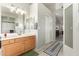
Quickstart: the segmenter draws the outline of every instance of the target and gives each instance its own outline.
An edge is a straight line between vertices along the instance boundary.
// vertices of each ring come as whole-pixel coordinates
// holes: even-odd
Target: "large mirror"
[[[38,35],[36,34],[37,30],[37,24],[38,26],[37,21],[37,6],[36,8],[37,4],[29,3],[1,3],[0,6],[0,48],[1,46],[1,41],[6,38],[11,38],[9,39],[14,38],[16,38],[20,36],[24,36],[22,37],[29,35],[30,34],[31,35],[35,34],[33,35]]]
[[[24,25],[24,19],[26,19],[22,17],[25,15],[18,14],[13,11],[13,12],[8,8],[6,6],[2,6],[1,9],[1,33],[15,33],[22,34],[24,30],[23,31]],[[16,11],[16,10],[15,9],[15,11]]]
[[[29,15],[30,11],[29,12],[30,9],[29,8],[31,4],[22,4],[19,3],[15,4],[6,4],[5,6],[5,4],[1,6],[1,34],[7,33],[12,34],[13,33],[20,34],[18,35],[24,34],[32,30],[36,30],[37,28],[37,23],[35,23],[35,17],[32,17]],[[26,9],[25,7],[26,5]],[[24,7],[24,8],[23,9],[23,7]]]

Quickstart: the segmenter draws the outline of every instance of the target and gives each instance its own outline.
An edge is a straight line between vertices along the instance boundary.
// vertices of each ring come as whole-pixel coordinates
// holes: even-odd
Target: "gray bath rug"
[[[54,44],[50,45],[47,49],[42,52],[44,52],[49,55],[52,56],[57,56],[60,50],[63,46],[62,42],[60,41],[56,41]]]

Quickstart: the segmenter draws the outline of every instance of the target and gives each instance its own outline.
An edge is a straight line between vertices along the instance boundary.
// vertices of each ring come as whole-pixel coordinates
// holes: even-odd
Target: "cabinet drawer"
[[[24,40],[24,38],[19,38],[15,39],[15,42],[23,42]]]
[[[13,39],[9,41],[11,42],[9,43],[14,43],[14,39]]]
[[[25,51],[31,50],[31,49],[35,48],[35,39],[27,39],[25,42]]]
[[[2,42],[2,46],[5,45],[10,44],[9,40],[3,40]]]

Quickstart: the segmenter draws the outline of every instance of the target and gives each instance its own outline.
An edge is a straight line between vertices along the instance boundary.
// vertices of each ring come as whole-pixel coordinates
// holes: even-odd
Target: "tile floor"
[[[51,42],[45,45],[39,49],[35,49],[36,52],[39,53],[39,56],[50,56],[44,52],[42,52],[54,42]],[[59,51],[58,56],[63,56],[63,48],[61,48],[60,53]],[[60,35],[56,40],[61,41],[63,40],[63,36]]]
[[[39,53],[39,56],[50,56],[44,52],[43,51],[49,46],[50,46],[51,43],[48,44],[44,45],[43,47],[39,49],[35,49],[36,52]],[[63,49],[62,47],[58,55],[59,56],[63,56]]]

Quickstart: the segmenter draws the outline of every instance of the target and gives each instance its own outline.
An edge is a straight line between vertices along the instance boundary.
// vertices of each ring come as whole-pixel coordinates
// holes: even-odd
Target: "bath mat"
[[[60,50],[63,46],[63,44],[59,41],[57,41],[45,50],[42,52],[44,52],[49,55],[52,56],[57,56]]]
[[[29,51],[21,55],[22,56],[38,56],[39,54],[33,50],[32,50],[30,51]]]

